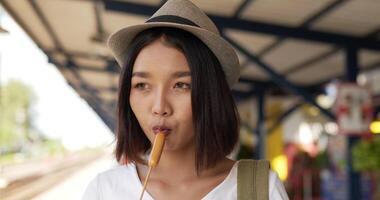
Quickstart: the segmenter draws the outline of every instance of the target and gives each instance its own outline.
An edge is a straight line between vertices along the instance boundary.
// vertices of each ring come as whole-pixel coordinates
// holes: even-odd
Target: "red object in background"
[[[340,134],[354,135],[363,134],[370,134],[369,127],[373,117],[372,98],[370,91],[365,87],[360,86],[354,83],[343,83],[338,85],[337,99],[335,106],[335,110],[337,118],[337,122]]]
[[[299,200],[305,199],[320,200],[320,186],[319,169],[314,166],[314,158],[307,153],[297,146],[299,145],[292,143],[287,144],[285,149],[285,153],[288,159],[288,177],[285,184],[290,199]]]

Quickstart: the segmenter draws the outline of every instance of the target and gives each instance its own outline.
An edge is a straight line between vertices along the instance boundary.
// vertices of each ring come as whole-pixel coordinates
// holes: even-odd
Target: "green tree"
[[[352,150],[353,156],[353,165],[356,170],[361,172],[368,173],[372,174],[377,183],[376,186],[374,199],[380,199],[380,138],[379,136],[375,137],[370,140],[362,140],[355,144],[355,145]]]
[[[0,150],[6,151],[15,149],[19,147],[30,139],[29,134],[31,126],[32,121],[31,106],[35,103],[37,99],[35,94],[33,90],[22,82],[14,80],[10,80],[7,84],[1,87],[0,106]]]
[[[377,137],[371,140],[362,140],[357,143],[353,148],[353,162],[354,168],[358,171],[373,171],[379,173],[380,173],[380,137]]]

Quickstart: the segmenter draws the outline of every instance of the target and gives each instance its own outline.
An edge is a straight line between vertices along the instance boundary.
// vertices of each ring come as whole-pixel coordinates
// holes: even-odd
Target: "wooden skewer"
[[[152,149],[148,165],[149,165],[149,169],[146,177],[144,183],[142,191],[140,196],[140,200],[142,200],[143,196],[147,186],[148,180],[150,176],[151,170],[155,167],[156,167],[160,159],[164,145],[165,141],[166,134],[162,132],[160,132],[156,134]]]
[[[140,198],[138,199],[142,200],[144,193],[146,189],[147,184],[152,168],[153,167],[149,167],[149,169],[146,177],[144,182],[143,189],[140,195]]]

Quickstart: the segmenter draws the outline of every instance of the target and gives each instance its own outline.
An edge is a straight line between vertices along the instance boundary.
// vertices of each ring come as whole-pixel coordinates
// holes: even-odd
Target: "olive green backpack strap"
[[[243,159],[238,162],[237,186],[237,200],[269,200],[269,172],[270,166],[268,161],[264,160],[257,160]]]

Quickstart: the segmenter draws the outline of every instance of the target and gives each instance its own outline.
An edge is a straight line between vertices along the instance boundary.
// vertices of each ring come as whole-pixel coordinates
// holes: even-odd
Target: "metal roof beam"
[[[106,42],[107,36],[106,32],[103,25],[102,19],[102,15],[103,3],[100,1],[102,0],[94,0],[93,6],[94,8],[96,31],[95,35],[91,38],[93,42],[104,43]]]
[[[233,90],[232,93],[232,94],[238,102],[249,98],[253,96],[254,94],[254,92],[253,91],[247,92],[245,92]]]
[[[377,39],[376,37],[378,37],[380,33],[380,27],[378,27],[378,28],[374,30],[366,36],[368,37],[366,38]]]
[[[245,0],[244,2],[240,4],[238,8],[235,12],[233,16],[234,18],[238,18],[245,9],[247,6],[251,1],[252,0]]]

